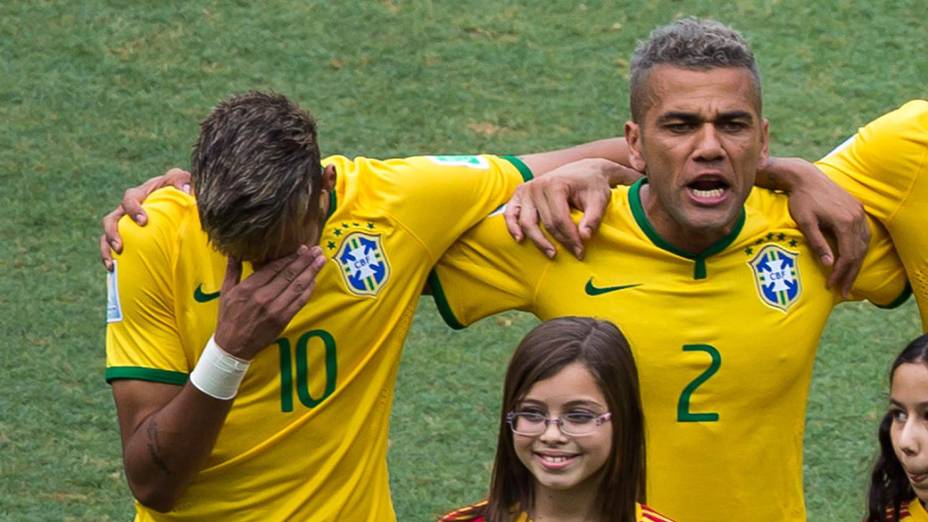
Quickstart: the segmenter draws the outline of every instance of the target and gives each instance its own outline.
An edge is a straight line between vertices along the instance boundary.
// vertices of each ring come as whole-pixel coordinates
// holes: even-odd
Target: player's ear
[[[322,181],[320,190],[318,192],[318,200],[319,208],[322,209],[322,215],[326,215],[329,211],[330,194],[335,188],[337,174],[335,166],[331,164],[327,166],[323,166],[321,180]]]
[[[630,120],[625,123],[624,134],[628,145],[629,159],[632,168],[641,172],[646,171],[646,163],[643,155],[641,152],[641,138],[640,125]]]
[[[330,165],[324,166],[322,172],[322,189],[328,191],[334,190],[337,175],[335,166],[331,163]]]
[[[769,121],[764,118],[761,122],[761,145],[762,145],[760,157],[760,163],[765,164],[769,158]]]

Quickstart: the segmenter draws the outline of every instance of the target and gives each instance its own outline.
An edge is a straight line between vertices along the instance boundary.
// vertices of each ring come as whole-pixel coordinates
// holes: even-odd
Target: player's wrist
[[[213,336],[209,340],[194,368],[190,375],[190,383],[202,392],[214,398],[221,400],[229,400],[235,397],[237,393],[242,380],[250,365],[249,361],[229,353],[221,347]]]
[[[244,342],[247,337],[235,332],[234,328],[223,328],[222,319],[217,327],[217,329],[212,338],[218,346],[220,346],[224,352],[238,359],[249,362],[254,358],[254,353],[251,354]]]
[[[812,164],[800,158],[790,157],[770,157],[760,168],[758,172],[758,184],[769,189],[779,190],[788,193],[812,189],[823,182],[827,182],[827,177]]]
[[[604,172],[604,178],[609,187],[625,186],[629,186],[642,177],[642,173],[618,163],[610,162]]]

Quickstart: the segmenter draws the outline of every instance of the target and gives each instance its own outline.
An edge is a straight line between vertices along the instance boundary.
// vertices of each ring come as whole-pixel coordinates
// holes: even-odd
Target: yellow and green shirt
[[[362,158],[329,157],[322,163],[336,165],[337,183],[319,244],[329,260],[319,274],[310,302],[295,316],[278,339],[255,357],[207,462],[171,512],[162,515],[136,503],[137,520],[237,520],[394,521],[387,474],[388,426],[401,347],[430,268],[459,235],[501,205],[530,172],[518,159],[489,156],[428,156],[384,161]],[[108,281],[107,380],[134,379],[183,385],[215,327],[226,259],[210,247],[198,220],[194,198],[171,188],[154,193],[145,203],[150,223],[143,229],[124,219],[119,225],[126,247]]]
[[[901,506],[897,517],[900,522],[928,522],[928,512],[920,501],[916,496],[912,501],[905,505]],[[894,508],[887,508],[885,512],[885,520],[894,520]]]
[[[487,504],[486,500],[457,510],[440,517],[438,522],[485,522],[485,517],[480,514]],[[637,522],[673,522],[673,520],[662,515],[647,505],[635,503],[636,518]],[[533,522],[526,512],[516,509],[512,518],[512,522]]]
[[[900,514],[900,521],[917,522],[928,522],[928,513],[919,499],[915,497]]]
[[[928,331],[928,212],[928,100],[915,100],[869,123],[847,142],[816,164],[835,181],[862,202],[867,212],[885,226],[892,238],[899,256],[907,270],[920,311],[923,327]]]
[[[448,323],[457,328],[506,309],[528,310],[544,320],[567,315],[591,316],[613,321],[626,335],[636,357],[646,420],[648,501],[673,518],[689,522],[712,522],[731,519],[767,522],[805,519],[802,483],[802,450],[805,410],[816,347],[827,318],[841,296],[825,288],[827,278],[787,211],[787,197],[757,188],[752,192],[731,234],[698,256],[687,255],[662,239],[649,222],[640,200],[642,182],[615,190],[599,231],[589,242],[584,262],[564,254],[550,261],[529,244],[513,245],[501,216],[492,216],[463,236],[440,261],[430,282],[440,311]],[[853,292],[885,306],[908,296],[904,271],[885,232],[874,226],[871,249]]]

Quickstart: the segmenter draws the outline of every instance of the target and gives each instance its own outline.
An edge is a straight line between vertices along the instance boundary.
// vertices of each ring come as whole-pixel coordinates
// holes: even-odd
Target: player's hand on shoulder
[[[829,287],[839,289],[844,297],[848,296],[859,272],[869,246],[870,234],[865,212],[861,203],[832,181],[812,163],[798,158],[775,158],[776,168],[791,171],[796,175],[788,177],[792,180],[788,189],[790,214],[805,236],[811,248],[823,265],[832,269],[828,283]]]
[[[215,336],[216,343],[229,354],[249,361],[262,349],[273,343],[293,317],[307,302],[315,284],[315,277],[325,264],[326,258],[318,246],[308,247],[303,245],[295,253],[270,262],[261,267],[246,279],[241,280],[241,262],[230,258],[221,290],[219,314]]]
[[[584,254],[584,241],[589,239],[598,227],[611,197],[610,182],[619,184],[630,183],[641,176],[638,172],[608,160],[593,157],[566,164],[520,186],[506,206],[505,219],[509,233],[518,242],[527,237],[549,258],[556,256],[556,246],[542,233],[541,224],[559,242],[580,260]],[[571,219],[571,207],[580,210],[584,214],[578,224]]]
[[[100,246],[101,260],[108,271],[112,270],[112,260],[113,252],[121,253],[122,249],[121,237],[118,231],[118,222],[123,216],[128,214],[133,221],[142,226],[147,223],[147,215],[142,207],[142,203],[154,191],[164,187],[172,186],[190,194],[190,172],[177,168],[172,168],[162,175],[151,178],[139,186],[127,189],[119,206],[102,218],[103,233],[100,237]]]

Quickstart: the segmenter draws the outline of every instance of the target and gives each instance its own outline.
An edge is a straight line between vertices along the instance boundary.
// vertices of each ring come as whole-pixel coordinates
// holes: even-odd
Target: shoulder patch
[[[748,262],[753,272],[757,290],[760,298],[767,305],[785,312],[796,302],[801,293],[801,280],[797,263],[798,253],[789,251],[775,244],[768,244],[762,248],[752,260]]]
[[[113,259],[112,271],[107,273],[106,285],[107,289],[107,306],[106,315],[107,323],[122,322],[123,316],[119,300],[117,271],[118,269],[118,262]]]
[[[449,166],[462,166],[477,169],[486,170],[489,166],[489,162],[484,158],[480,156],[470,155],[440,155],[438,156],[426,156],[432,161],[437,164]]]
[[[333,258],[338,264],[342,275],[350,291],[355,294],[373,296],[377,295],[388,279],[390,274],[390,266],[385,252],[383,248],[380,234],[371,234],[360,232],[351,232],[342,242],[341,246]]]

